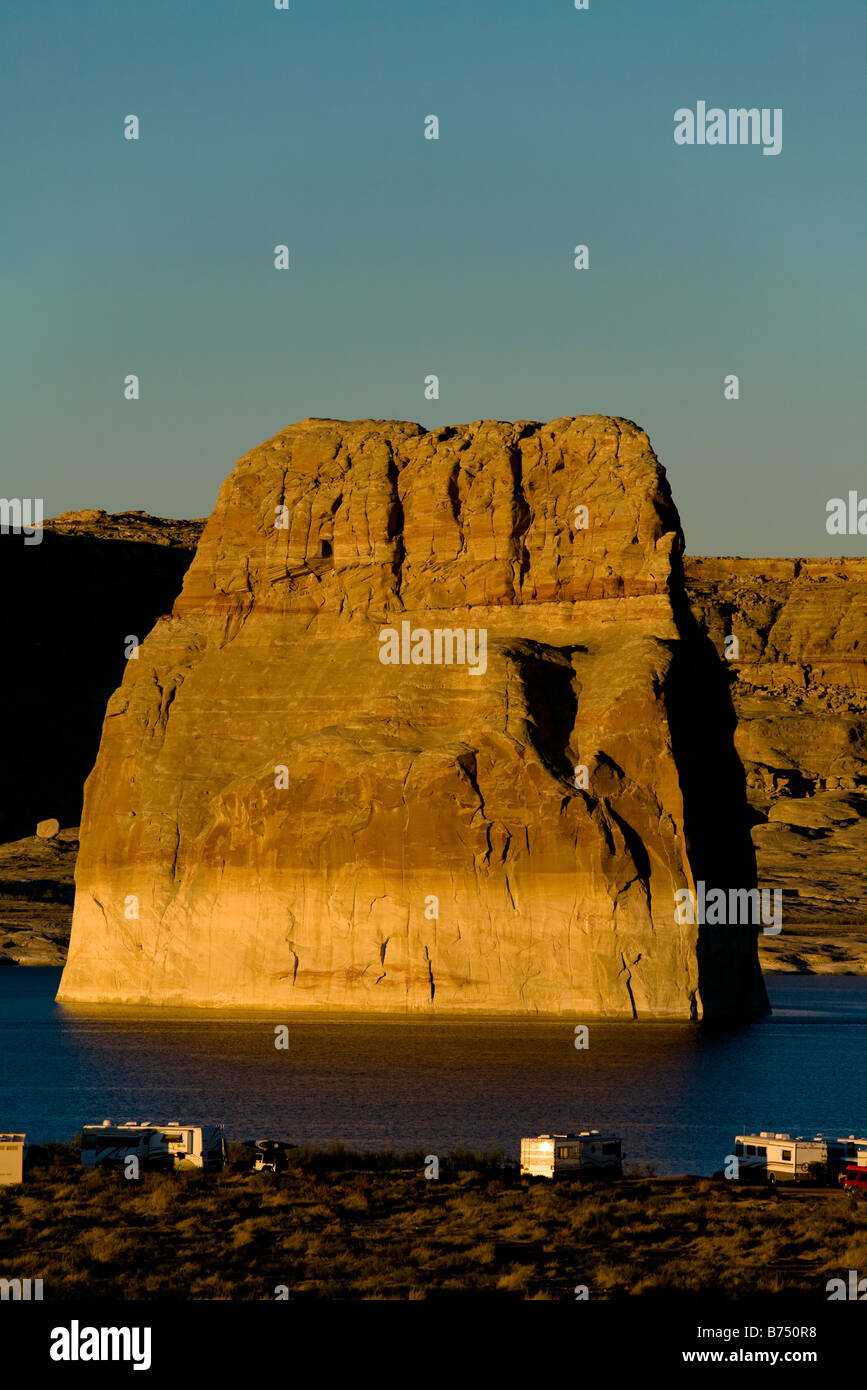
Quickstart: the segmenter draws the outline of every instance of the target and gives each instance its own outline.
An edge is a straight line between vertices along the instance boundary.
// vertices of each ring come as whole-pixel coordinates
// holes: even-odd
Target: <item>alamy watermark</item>
[[[859,498],[858,492],[853,489],[848,492],[848,499],[840,498],[830,498],[826,504],[826,530],[829,535],[867,535],[867,497]]]
[[[57,1326],[51,1332],[50,1358],[55,1362],[70,1361],[118,1361],[131,1362],[134,1371],[149,1370],[151,1363],[152,1331],[150,1327],[129,1327],[81,1326],[77,1319],[72,1319],[69,1326]]]
[[[828,1280],[825,1286],[829,1301],[867,1301],[867,1278],[860,1278],[858,1270],[848,1269],[846,1280],[838,1277]]]
[[[782,149],[782,108],[728,108],[709,107],[705,101],[699,100],[694,111],[690,108],[678,108],[674,113],[674,140],[677,145],[762,145],[762,155],[778,155]]]
[[[487,663],[487,630],[483,628],[475,629],[442,629],[412,628],[410,621],[402,621],[400,631],[393,627],[382,628],[379,634],[380,648],[379,659],[382,664],[449,665],[468,665],[471,676],[485,674]]]
[[[0,533],[7,534],[24,535],[24,545],[39,545],[43,538],[43,499],[39,498],[10,499],[2,498],[0,502]]]
[[[41,1301],[43,1297],[43,1280],[39,1278],[33,1279],[8,1278],[2,1277],[0,1281],[0,1300],[25,1301]]]
[[[687,887],[675,892],[675,922],[679,924],[736,925],[762,925],[764,935],[778,935],[782,926],[782,890],[778,889],[708,888],[703,880],[697,880],[695,892]]]

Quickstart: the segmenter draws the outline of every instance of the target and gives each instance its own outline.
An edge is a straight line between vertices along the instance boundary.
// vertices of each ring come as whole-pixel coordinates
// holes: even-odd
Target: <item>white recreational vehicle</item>
[[[777,1132],[761,1132],[757,1134],[736,1135],[734,1153],[743,1168],[764,1174],[769,1182],[819,1180],[827,1174],[828,1156],[828,1141],[819,1134],[810,1139]]]
[[[23,1169],[26,1135],[18,1133],[0,1133],[0,1185],[4,1185],[20,1183],[23,1179]]]
[[[833,1181],[838,1179],[848,1165],[867,1166],[867,1141],[854,1135],[833,1139],[817,1134],[811,1139],[774,1132],[736,1135],[734,1152],[742,1167],[766,1177],[769,1182],[823,1180]]]
[[[594,1130],[571,1134],[547,1134],[521,1139],[520,1171],[522,1175],[547,1177],[592,1175],[610,1177],[622,1176],[622,1154],[620,1137]]]
[[[85,1167],[121,1168],[129,1156],[138,1157],[142,1169],[168,1169],[184,1166],[197,1167],[209,1171],[221,1170],[226,1160],[226,1149],[223,1126],[193,1126],[176,1123],[159,1125],[151,1122],[128,1122],[114,1126],[109,1119],[99,1125],[84,1125],[82,1131],[81,1163]]]

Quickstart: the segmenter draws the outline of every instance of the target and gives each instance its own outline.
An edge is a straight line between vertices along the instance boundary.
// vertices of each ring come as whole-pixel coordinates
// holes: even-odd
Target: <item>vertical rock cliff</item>
[[[97,762],[86,788],[71,946],[59,997],[68,1000],[405,1011],[566,1012],[574,1016],[755,1017],[767,1009],[752,926],[703,927],[675,921],[675,893],[703,878],[714,887],[750,888],[756,881],[741,768],[732,749],[734,721],[721,664],[684,602],[679,523],[662,470],[644,433],[626,420],[595,416],[541,423],[482,422],[432,431],[404,422],[308,420],[292,426],[243,458],[223,487],[171,616],[159,620],[108,705]]]

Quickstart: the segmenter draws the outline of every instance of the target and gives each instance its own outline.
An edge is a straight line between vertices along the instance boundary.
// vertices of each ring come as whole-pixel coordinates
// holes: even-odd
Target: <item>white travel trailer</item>
[[[142,1169],[168,1169],[185,1166],[202,1168],[207,1171],[220,1171],[226,1160],[226,1147],[223,1126],[195,1126],[176,1123],[159,1125],[151,1122],[127,1122],[114,1126],[109,1119],[99,1125],[85,1125],[82,1130],[81,1162],[84,1167],[120,1168],[130,1155],[138,1158]]]
[[[594,1175],[608,1177],[622,1176],[622,1149],[620,1137],[592,1130],[572,1134],[546,1134],[521,1139],[520,1171],[522,1175],[548,1177]]]
[[[829,1142],[820,1134],[811,1139],[777,1132],[761,1132],[757,1134],[736,1135],[734,1152],[742,1167],[764,1174],[769,1182],[790,1181],[808,1181],[821,1178],[827,1175]]]
[[[0,1185],[6,1185],[20,1183],[23,1179],[23,1167],[26,1136],[19,1133],[0,1133]]]

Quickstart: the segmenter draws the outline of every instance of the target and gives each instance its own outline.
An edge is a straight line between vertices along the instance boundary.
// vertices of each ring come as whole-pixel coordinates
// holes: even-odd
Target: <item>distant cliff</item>
[[[162,613],[169,611],[191,560],[203,522],[168,521],[133,511],[114,515],[90,510],[70,513],[45,523],[41,544],[25,545],[21,536],[0,534],[0,579],[6,599],[1,621],[7,675],[0,696],[5,737],[3,763],[4,794],[0,806],[0,842],[33,834],[37,821],[54,816],[65,826],[75,826],[80,819],[83,784],[94,763],[107,699],[124,675],[126,637],[144,638]]]
[[[72,937],[61,999],[400,1011],[562,1012],[619,1016],[754,1017],[768,1007],[757,963],[754,926],[701,927],[675,918],[675,895],[697,884],[748,889],[756,880],[742,770],[732,748],[734,722],[724,668],[688,610],[681,577],[682,534],[664,474],[644,433],[628,421],[594,416],[541,424],[485,422],[430,431],[406,422],[308,420],[291,427],[245,457],[224,485],[171,615],[159,620],[108,706],[100,750],[86,793]]]
[[[783,889],[784,929],[779,937],[762,939],[765,968],[840,970],[867,968],[867,578],[867,559],[731,559],[692,557],[684,563],[692,610],[722,655],[729,637],[737,639],[737,650],[728,664],[738,725],[735,745],[744,764],[755,823],[753,830],[761,881]]]

